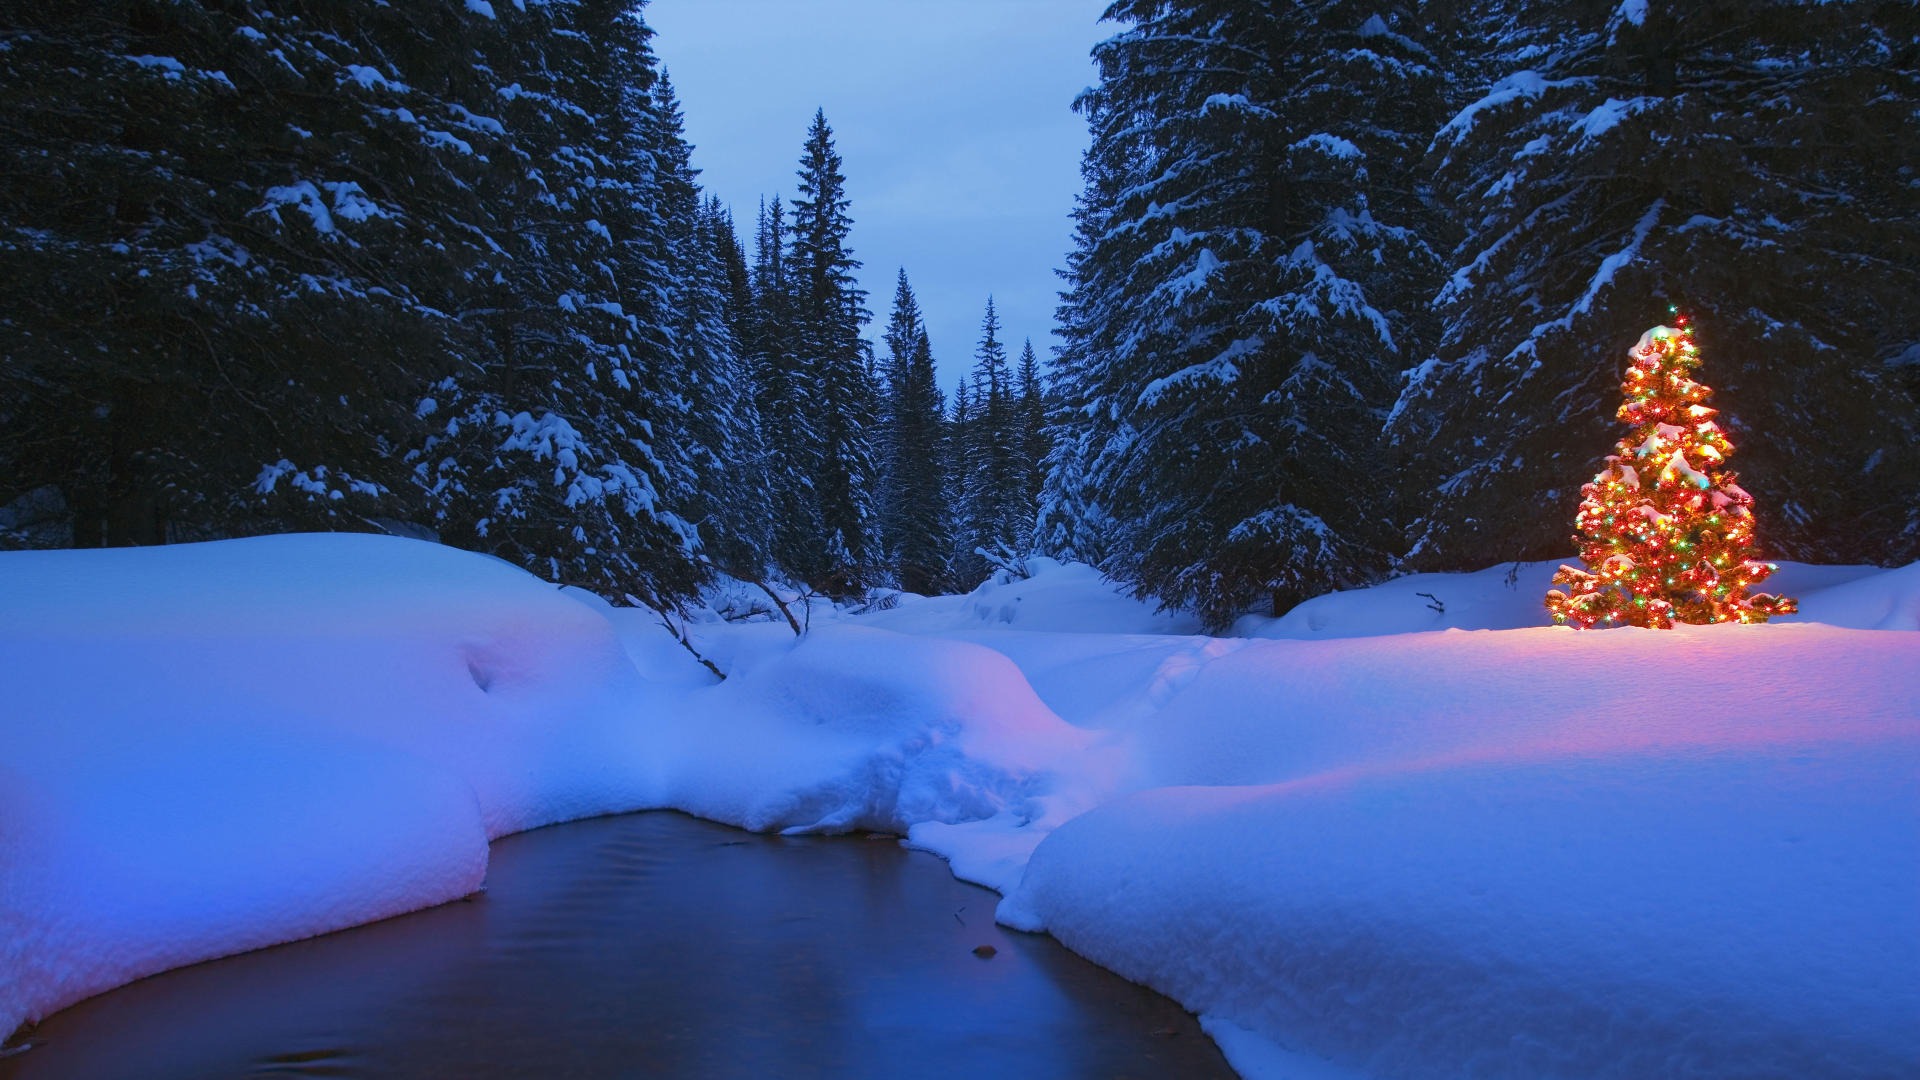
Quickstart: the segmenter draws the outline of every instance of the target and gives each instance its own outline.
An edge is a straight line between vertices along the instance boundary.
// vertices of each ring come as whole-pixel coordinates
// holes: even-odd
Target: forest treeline
[[[904,269],[880,356],[861,335],[869,314],[856,282],[842,164],[824,114],[806,131],[792,198],[764,200],[744,245],[728,210],[701,192],[675,94],[630,0],[418,4],[119,0],[81,7],[9,4],[1,31],[0,332],[7,342],[0,380],[0,543],[89,546],[186,540],[294,529],[387,529],[496,553],[550,578],[663,604],[685,598],[712,572],[779,577],[845,596],[884,582],[935,592],[986,572],[977,550],[1025,549],[1039,484],[1041,389],[1032,347],[1011,367],[989,299],[975,370],[951,408],[934,381],[931,347]]]
[[[793,192],[763,200],[749,229],[701,189],[676,98],[633,0],[474,0],[442,4],[173,0],[31,5],[7,0],[0,31],[0,546],[147,543],[298,529],[387,529],[496,553],[552,579],[671,605],[715,572],[781,578],[849,597],[877,584],[926,592],[972,586],[1002,553],[1071,556],[1222,626],[1254,603],[1277,606],[1402,569],[1461,569],[1566,554],[1577,491],[1614,438],[1614,394],[1626,348],[1675,303],[1690,311],[1768,554],[1823,561],[1898,562],[1920,556],[1920,28],[1915,0],[1297,3],[1121,0],[1080,108],[1091,130],[1050,371],[1028,346],[1013,360],[989,300],[968,379],[945,395],[906,270],[873,346],[841,162],[824,114],[805,133]]]

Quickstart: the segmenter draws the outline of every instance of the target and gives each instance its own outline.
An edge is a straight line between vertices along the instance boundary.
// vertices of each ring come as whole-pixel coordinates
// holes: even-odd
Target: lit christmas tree
[[[1556,622],[1586,628],[1605,624],[1669,628],[1675,623],[1764,622],[1769,616],[1798,610],[1792,599],[1749,591],[1778,567],[1750,558],[1754,524],[1751,497],[1722,466],[1733,449],[1705,402],[1712,391],[1689,377],[1699,360],[1687,318],[1679,317],[1676,326],[1649,329],[1632,350],[1618,419],[1632,427],[1595,479],[1582,487],[1583,501],[1576,518],[1580,553],[1589,570],[1562,565],[1552,581],[1571,590],[1549,590],[1545,604]]]

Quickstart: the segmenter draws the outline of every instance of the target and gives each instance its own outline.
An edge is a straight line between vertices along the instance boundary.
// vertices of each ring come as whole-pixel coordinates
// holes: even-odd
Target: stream
[[[485,892],[467,900],[327,935],[164,973],[87,1000],[48,1018],[31,1036],[32,1049],[0,1060],[0,1080],[275,1076],[544,1077],[1181,1077],[1234,1076],[1215,1046],[1180,1006],[1074,955],[1050,937],[1006,931],[992,923],[996,893],[954,880],[942,859],[902,848],[893,838],[764,836],[662,811],[598,818],[517,834],[494,843]]]

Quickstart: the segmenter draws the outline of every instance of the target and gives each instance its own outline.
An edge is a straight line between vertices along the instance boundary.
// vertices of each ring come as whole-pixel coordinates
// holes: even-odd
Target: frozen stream
[[[330,935],[169,972],[93,998],[50,1018],[29,1036],[32,1049],[0,1060],[0,1078],[212,1077],[245,1075],[570,1076],[1232,1076],[1219,1052],[1179,1006],[1075,956],[1051,939],[1005,932],[992,923],[995,894],[954,880],[942,861],[883,839],[762,837],[669,812],[591,819],[508,837],[494,844],[486,892],[477,898]]]

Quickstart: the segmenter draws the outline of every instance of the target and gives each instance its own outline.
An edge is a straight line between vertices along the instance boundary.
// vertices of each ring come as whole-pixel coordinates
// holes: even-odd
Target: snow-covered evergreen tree
[[[676,132],[660,122],[647,29],[627,0],[411,10],[362,0],[281,10],[186,1],[162,5],[115,5],[91,14],[49,7],[0,48],[13,98],[0,224],[11,271],[0,284],[0,315],[16,345],[4,370],[3,500],[19,485],[62,488],[81,543],[148,541],[277,529],[430,526],[447,540],[495,552],[549,576],[669,603],[700,577],[696,534],[680,514],[704,485],[692,466],[704,436],[671,422],[712,365],[670,310],[711,326],[706,293],[675,267],[661,170]],[[689,206],[690,174],[673,205]]]
[[[770,538],[765,510],[768,498],[764,448],[748,365],[740,355],[728,309],[732,292],[726,245],[733,240],[732,227],[718,203],[701,199],[679,105],[664,72],[655,87],[654,108],[663,160],[661,211],[667,234],[668,288],[665,309],[672,337],[668,359],[672,373],[672,408],[666,415],[663,438],[689,460],[689,489],[674,501],[700,529],[707,558],[737,574],[757,576],[765,571]]]
[[[491,550],[551,578],[664,604],[688,593],[704,575],[697,531],[681,513],[696,485],[692,449],[674,423],[688,408],[673,316],[675,272],[666,210],[672,125],[662,120],[654,91],[658,68],[636,8],[620,0],[495,8],[498,26],[476,71],[506,139],[492,156],[494,247],[481,305],[467,314],[488,326],[490,349],[440,383],[434,402],[445,409],[446,425],[417,455],[420,471],[438,498],[442,533],[455,543]]]
[[[948,484],[948,496],[946,508],[946,533],[954,542],[946,560],[956,586],[970,589],[979,579],[965,580],[963,568],[971,549],[962,547],[970,534],[968,486],[976,456],[974,445],[976,435],[973,403],[966,377],[957,381],[943,429],[942,452]]]
[[[1049,448],[1037,513],[1035,547],[1039,552],[1063,559],[1104,566],[1113,525],[1098,502],[1087,472],[1098,449],[1108,438],[1124,437],[1097,404],[1094,364],[1101,344],[1094,335],[1106,325],[1094,303],[1096,292],[1088,260],[1105,228],[1106,214],[1117,194],[1119,170],[1106,168],[1099,156],[1084,153],[1081,168],[1085,187],[1076,200],[1074,240],[1061,275],[1067,283],[1055,316],[1064,343],[1056,347],[1049,390],[1048,427]],[[1098,101],[1081,100],[1091,126],[1098,126]]]
[[[1046,458],[1048,454],[1047,409],[1043,384],[1031,339],[1023,341],[1022,351],[1015,374],[1016,382],[1020,456],[1018,463],[1023,482],[1018,503],[1018,531],[1014,541],[1015,550],[1023,553],[1032,550]]]
[[[460,351],[468,335],[445,317],[480,244],[461,224],[477,212],[477,156],[456,148],[476,132],[457,89],[411,78],[407,66],[437,49],[462,57],[487,30],[484,20],[448,9],[407,17],[364,1],[279,13],[241,6],[182,2],[163,5],[11,5],[0,50],[0,103],[10,119],[0,147],[0,330],[9,342],[0,378],[0,501],[48,484],[63,492],[77,544],[152,542],[299,525],[366,528],[368,518],[411,514],[404,469],[391,452],[415,431],[412,403],[439,355]]]
[[[1024,465],[1024,417],[1004,344],[999,340],[1000,324],[992,297],[988,298],[970,379],[969,414],[961,432],[964,469],[957,484],[964,522],[955,570],[963,583],[978,583],[992,565],[981,553],[1023,549],[1031,527],[1031,510],[1025,499],[1027,477]]]
[[[1369,577],[1384,568],[1393,535],[1380,512],[1387,486],[1374,447],[1400,352],[1420,331],[1411,311],[1428,258],[1416,225],[1425,215],[1409,198],[1407,130],[1421,130],[1421,89],[1438,78],[1409,18],[1356,3],[1270,4],[1139,0],[1108,9],[1129,27],[1094,50],[1102,81],[1080,100],[1092,128],[1083,246],[1070,265],[1066,401],[1084,427],[1068,441],[1091,455],[1077,464],[1085,489],[1069,500],[1049,498],[1050,516],[1070,502],[1097,507],[1114,526],[1102,566],[1139,592],[1194,609],[1219,626],[1264,596],[1277,606]]]
[[[875,444],[884,456],[879,518],[889,560],[901,589],[931,594],[949,586],[951,547],[944,439],[944,403],[938,388],[926,325],[904,268],[898,274],[893,308],[882,340],[887,352],[880,366],[884,377],[881,430]]]
[[[752,277],[752,307],[743,344],[753,377],[757,412],[761,418],[770,504],[770,563],[782,573],[805,580],[820,572],[819,538],[822,532],[810,465],[818,455],[817,418],[812,409],[812,385],[800,367],[792,282],[787,265],[788,232],[783,200],[777,197],[761,202],[756,223]]]
[[[952,547],[952,490],[947,470],[945,406],[938,384],[929,338],[923,328],[915,344],[898,397],[899,419],[896,429],[896,483],[902,508],[895,551],[901,588],[930,594],[951,588],[954,584],[950,558]]]
[[[896,481],[905,464],[900,459],[901,440],[898,435],[903,413],[900,398],[907,382],[913,351],[925,330],[923,317],[903,266],[897,272],[896,287],[888,322],[881,339],[886,353],[878,361],[880,393],[879,427],[872,442],[877,468],[875,485],[876,529],[880,549],[889,563],[896,559],[904,502]]]
[[[810,583],[843,596],[858,593],[872,573],[875,465],[870,441],[876,428],[877,400],[867,346],[860,332],[868,313],[853,273],[860,267],[848,244],[851,222],[841,161],[823,111],[816,111],[805,144],[798,174],[788,254],[797,383],[818,431],[805,464],[812,483],[819,531],[804,549],[795,551],[795,570]]]

